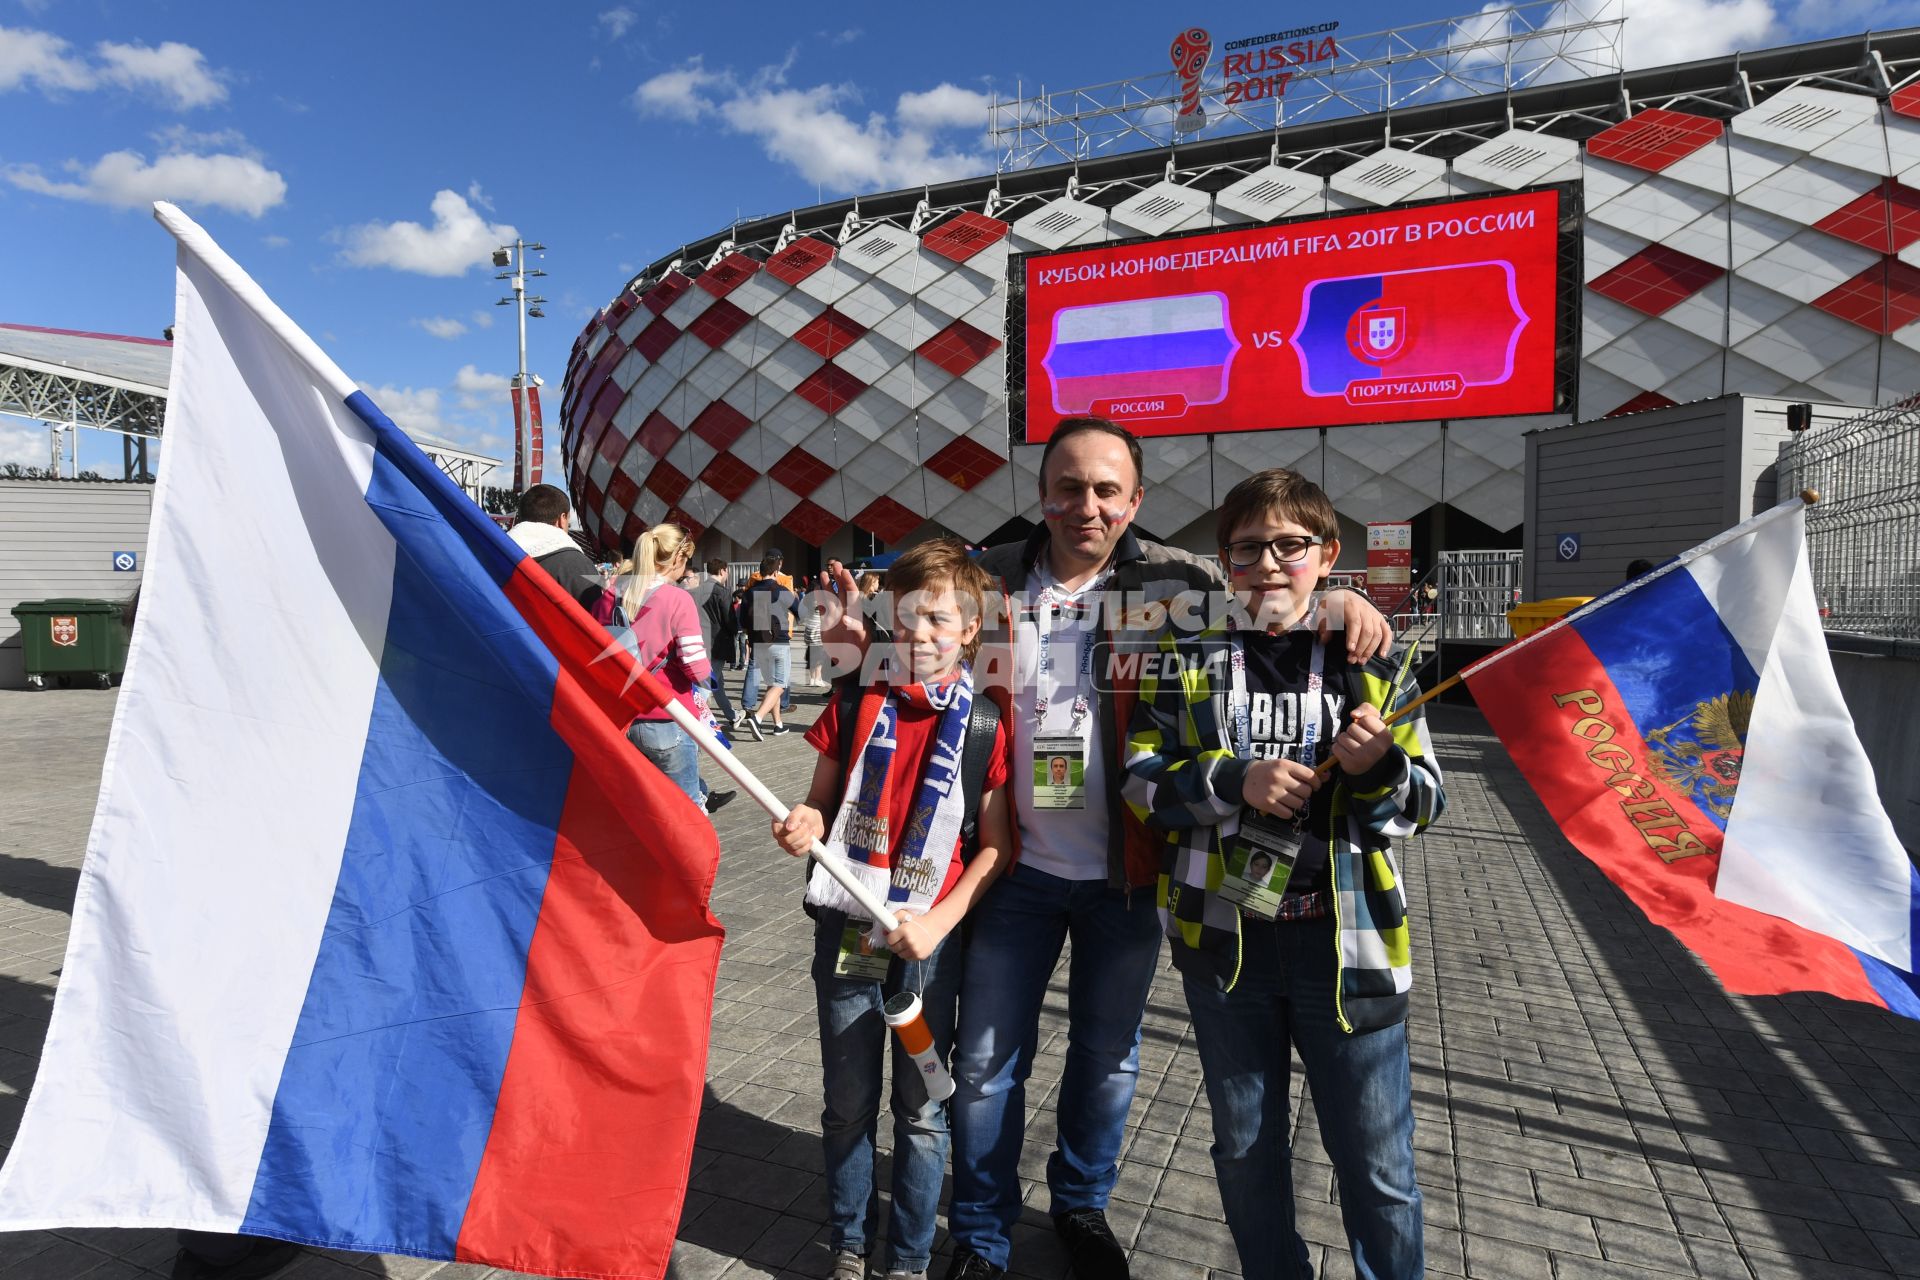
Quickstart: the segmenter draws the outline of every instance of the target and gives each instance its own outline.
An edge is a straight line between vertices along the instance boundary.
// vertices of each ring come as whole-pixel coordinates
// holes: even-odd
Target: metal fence
[[[1807,512],[1807,538],[1814,586],[1827,630],[1899,639],[1920,639],[1920,394],[1827,427],[1800,432],[1781,448],[1777,472],[1782,495],[1812,488],[1821,498]]]

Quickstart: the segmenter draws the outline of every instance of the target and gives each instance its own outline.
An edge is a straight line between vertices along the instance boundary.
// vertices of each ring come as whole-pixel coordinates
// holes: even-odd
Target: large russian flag
[[[1818,990],[1920,1018],[1920,880],[1877,797],[1873,772],[1841,696],[1821,631],[1805,547],[1803,502],[1795,500],[1764,513],[1465,671],[1476,701],[1566,835],[1648,914],[1699,955],[1731,992],[1752,995]]]
[[[587,614],[436,469],[197,226],[164,204],[155,213],[179,241],[174,369],[139,618],[113,726],[53,1018],[30,1103],[0,1179],[0,1229],[144,1226],[250,1233],[358,1250],[475,1261],[545,1274],[656,1277],[665,1272],[688,1176],[722,931],[707,909],[718,847],[706,819],[625,741],[622,730],[648,687]]]

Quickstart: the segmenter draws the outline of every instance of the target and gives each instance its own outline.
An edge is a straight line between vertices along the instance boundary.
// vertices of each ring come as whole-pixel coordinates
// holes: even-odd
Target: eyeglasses
[[[1312,547],[1324,545],[1323,537],[1290,535],[1268,540],[1249,540],[1230,542],[1224,549],[1227,560],[1232,567],[1242,569],[1257,567],[1264,555],[1271,553],[1276,563],[1282,565],[1297,563],[1304,559]]]

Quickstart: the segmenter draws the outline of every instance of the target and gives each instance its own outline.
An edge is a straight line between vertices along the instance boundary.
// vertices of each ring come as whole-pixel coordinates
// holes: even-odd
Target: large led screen
[[[1016,437],[1041,443],[1063,417],[1092,414],[1122,423],[1140,435],[1191,434],[1543,413],[1554,409],[1559,193],[1550,190],[1023,256],[1016,269],[1015,326],[1025,346],[1012,394]]]

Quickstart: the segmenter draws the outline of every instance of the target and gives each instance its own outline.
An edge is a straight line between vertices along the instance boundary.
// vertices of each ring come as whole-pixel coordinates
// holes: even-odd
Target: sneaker
[[[758,718],[754,716],[748,716],[745,721],[745,727],[757,742],[765,742],[765,736]]]
[[[945,1275],[945,1280],[998,1280],[1005,1275],[1005,1269],[994,1265],[962,1245],[956,1245],[955,1252]]]
[[[732,790],[725,791],[709,791],[705,804],[706,809],[710,814],[716,812],[736,798],[737,792]]]
[[[918,1271],[896,1270],[889,1270],[886,1274],[886,1280],[928,1280],[928,1272],[923,1269]]]
[[[1088,1207],[1053,1215],[1055,1229],[1069,1256],[1073,1273],[1077,1280],[1129,1280],[1129,1267],[1125,1253],[1114,1236],[1101,1209]]]
[[[768,728],[767,732],[773,735],[782,735],[789,732],[788,727],[780,722],[776,722]]]
[[[831,1280],[865,1280],[866,1274],[865,1260],[860,1255],[847,1251],[838,1251],[835,1256]]]

